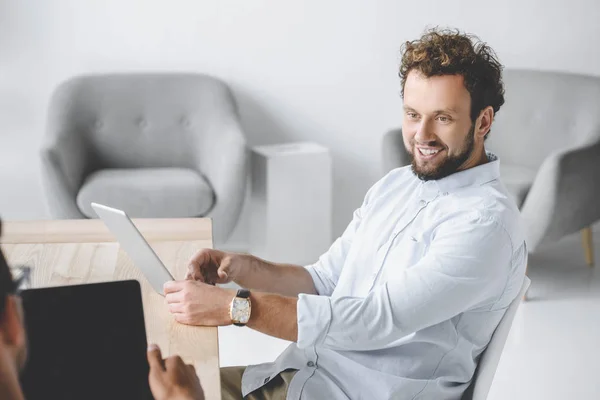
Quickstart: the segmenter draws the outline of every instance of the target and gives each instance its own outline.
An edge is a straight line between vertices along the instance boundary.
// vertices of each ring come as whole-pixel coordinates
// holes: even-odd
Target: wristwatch
[[[230,315],[233,325],[242,327],[246,325],[250,318],[251,312],[251,308],[250,291],[246,289],[239,289],[237,292],[236,297],[234,297],[230,305]]]

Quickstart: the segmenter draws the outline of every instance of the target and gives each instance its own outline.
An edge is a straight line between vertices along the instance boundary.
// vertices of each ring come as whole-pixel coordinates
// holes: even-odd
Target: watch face
[[[231,316],[232,320],[239,323],[246,324],[250,317],[250,303],[248,299],[240,298],[234,298],[231,310]]]

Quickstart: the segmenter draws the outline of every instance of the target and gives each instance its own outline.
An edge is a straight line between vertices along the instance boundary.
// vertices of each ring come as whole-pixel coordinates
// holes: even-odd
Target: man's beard
[[[413,146],[413,151],[408,151],[412,159],[411,165],[413,173],[420,179],[424,181],[434,180],[438,180],[448,176],[458,171],[461,166],[467,161],[472,154],[475,148],[474,133],[474,125],[473,123],[463,143],[461,151],[456,155],[449,155],[437,166],[433,169],[424,169],[419,167],[416,162],[414,152],[419,150]]]

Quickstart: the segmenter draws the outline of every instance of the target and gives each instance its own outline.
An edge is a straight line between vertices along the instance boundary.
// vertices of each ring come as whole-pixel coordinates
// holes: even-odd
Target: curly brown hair
[[[463,75],[465,86],[471,97],[471,107],[470,114],[471,120],[475,121],[481,111],[490,105],[496,114],[504,103],[504,87],[502,79],[502,67],[493,49],[473,35],[461,33],[457,30],[433,28],[427,31],[417,40],[405,42],[401,49],[402,56],[399,74],[401,81],[401,93],[404,98],[404,87],[409,71],[416,70],[427,77],[443,75]]]

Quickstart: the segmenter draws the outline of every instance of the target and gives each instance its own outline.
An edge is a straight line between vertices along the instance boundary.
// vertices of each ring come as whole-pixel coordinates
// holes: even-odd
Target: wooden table
[[[200,378],[207,399],[214,400],[221,399],[217,328],[191,327],[177,323],[168,311],[164,298],[155,292],[138,269],[118,244],[103,223],[98,220],[58,220],[48,221],[4,222],[1,246],[11,266],[26,265],[32,267],[31,276],[32,287],[39,287],[134,279],[140,282],[142,291],[146,329],[149,343],[156,343],[161,347],[164,356],[178,354],[188,363],[193,363]],[[184,279],[189,258],[200,248],[212,248],[212,227],[210,219],[140,219],[133,221],[160,258],[176,279]]]

